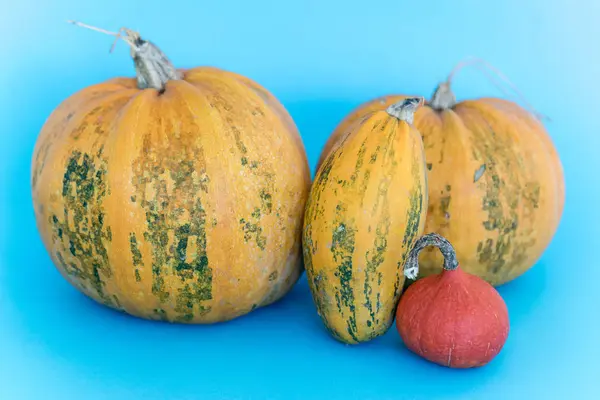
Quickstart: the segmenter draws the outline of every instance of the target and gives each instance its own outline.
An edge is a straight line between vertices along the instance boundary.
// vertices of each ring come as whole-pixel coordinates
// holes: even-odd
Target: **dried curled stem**
[[[421,251],[428,246],[434,246],[438,248],[444,257],[444,264],[443,268],[448,271],[455,270],[459,265],[454,248],[446,238],[436,233],[431,233],[424,235],[417,240],[410,252],[404,267],[404,275],[409,279],[416,279],[418,275],[419,269],[418,259]]]
[[[141,38],[138,32],[123,27],[117,33],[76,21],[67,21],[78,26],[100,32],[108,35],[115,36],[115,40],[110,48],[110,52],[112,52],[119,38],[129,45],[131,50],[131,55],[134,61],[139,89],[152,88],[162,91],[165,89],[166,82],[170,80],[178,80],[182,78],[179,73],[170,61],[158,47],[152,43]]]

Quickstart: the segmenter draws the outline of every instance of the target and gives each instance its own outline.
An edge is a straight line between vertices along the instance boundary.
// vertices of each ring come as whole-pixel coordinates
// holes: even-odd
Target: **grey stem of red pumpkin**
[[[511,95],[505,90],[505,86],[508,86],[513,91],[516,96],[535,117],[539,120],[545,119],[550,121],[550,118],[536,111],[534,107],[526,100],[524,96],[514,84],[498,69],[483,59],[475,57],[471,57],[458,63],[450,73],[445,83],[449,86],[457,73],[464,68],[470,66],[474,66],[484,73],[494,86],[506,96],[511,98]],[[499,83],[496,78],[501,79]]]
[[[138,33],[126,28],[122,28],[117,32],[113,32],[99,28],[76,21],[67,21],[70,23],[88,29],[94,30],[112,36],[116,38],[111,47],[110,52],[112,52],[119,38],[129,45],[131,50],[131,55],[134,61],[139,89],[153,88],[162,91],[165,89],[166,82],[170,80],[177,80],[181,79],[180,74],[170,61],[158,47],[152,43],[142,39]]]
[[[410,252],[404,267],[404,275],[409,279],[413,280],[417,278],[419,270],[419,266],[418,261],[420,252],[425,248],[430,246],[434,246],[438,248],[444,257],[444,263],[443,268],[448,271],[455,270],[459,265],[454,248],[446,238],[436,233],[430,233],[420,237],[414,244]]]

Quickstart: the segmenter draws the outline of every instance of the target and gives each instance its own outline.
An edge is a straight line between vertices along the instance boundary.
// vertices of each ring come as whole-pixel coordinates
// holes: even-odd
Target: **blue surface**
[[[600,265],[598,257],[600,119],[598,114],[600,61],[600,3],[596,1],[511,0],[499,2],[465,1],[256,1],[168,2],[108,0],[92,3],[69,0],[3,2],[0,14],[1,51],[0,77],[0,399],[303,399],[312,398],[335,399],[506,399],[600,399]],[[181,67],[208,64],[230,69],[251,77],[270,89],[287,107],[301,130],[313,169],[326,137],[342,117],[360,102],[391,91],[428,95],[460,59],[475,54],[504,71],[538,110],[553,119],[547,125],[562,158],[566,174],[567,199],[563,222],[554,240],[538,264],[523,277],[499,289],[511,312],[511,333],[503,351],[488,367],[466,371],[447,370],[417,358],[404,349],[394,328],[378,340],[354,348],[338,344],[326,334],[317,315],[304,278],[283,301],[227,324],[203,327],[169,325],[143,321],[102,308],[78,293],[59,276],[44,250],[34,224],[29,187],[30,158],[35,139],[46,117],[62,100],[83,87],[116,76],[132,74],[132,65],[123,42],[109,55],[111,38],[64,23],[70,18],[114,30],[126,25],[155,42]],[[459,74],[454,86],[459,98],[502,94],[474,67]]]

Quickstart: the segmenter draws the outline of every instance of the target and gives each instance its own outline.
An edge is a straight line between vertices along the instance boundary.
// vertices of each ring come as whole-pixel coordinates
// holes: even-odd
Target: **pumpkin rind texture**
[[[310,186],[310,173],[303,144],[292,120],[283,107],[268,91],[249,79],[228,71],[207,67],[184,70],[184,79],[167,82],[163,94],[154,89],[137,90],[135,79],[119,78],[83,89],[63,102],[48,119],[39,136],[32,160],[32,193],[38,229],[51,259],[61,273],[73,286],[100,303],[143,318],[190,323],[212,323],[230,320],[283,298],[302,273],[301,233],[303,213]]]
[[[531,114],[513,102],[496,98],[482,98],[460,102],[449,109],[437,110],[427,104],[415,113],[414,124],[422,135],[426,154],[429,191],[429,202],[425,232],[437,232],[452,242],[466,272],[479,276],[496,287],[519,277],[536,263],[549,244],[557,229],[563,212],[565,193],[563,169],[555,148],[543,125]],[[338,146],[349,126],[374,111],[382,109],[408,96],[391,95],[374,99],[356,108],[342,121],[328,140],[322,152],[319,164]],[[428,276],[441,271],[442,257],[432,249],[428,249],[421,254],[420,277]]]
[[[304,260],[309,287],[318,312],[326,328],[332,336],[343,343],[354,344],[368,341],[386,332],[393,323],[394,314],[404,283],[402,265],[415,239],[421,234],[424,227],[427,202],[427,188],[423,148],[420,134],[413,126],[382,111],[377,111],[348,127],[339,146],[327,156],[316,174],[307,203],[303,235]]]

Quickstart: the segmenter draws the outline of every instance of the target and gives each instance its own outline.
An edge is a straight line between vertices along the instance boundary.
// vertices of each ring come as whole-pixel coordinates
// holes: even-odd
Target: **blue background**
[[[139,1],[105,0],[100,2],[3,0],[0,15],[0,314],[0,399],[296,399],[314,398],[429,399],[503,399],[512,396],[519,399],[600,399],[600,264],[598,260],[599,182],[600,4],[597,0],[577,1],[342,1]],[[506,73],[538,111],[553,118],[546,124],[561,156],[566,173],[567,198],[563,221],[550,247],[536,266],[519,279],[499,288],[511,312],[511,333],[503,351],[488,367],[466,371],[447,370],[417,358],[404,349],[394,328],[378,340],[356,347],[341,346],[327,335],[317,315],[304,278],[283,301],[227,324],[208,326],[182,326],[148,322],[110,311],[83,297],[59,276],[42,246],[34,224],[29,187],[30,157],[38,132],[51,111],[76,90],[103,80],[134,73],[126,45],[120,42],[114,54],[108,53],[112,38],[66,24],[65,19],[75,19],[112,30],[126,25],[159,45],[180,68],[208,64],[240,72],[262,83],[284,103],[301,130],[313,171],[322,145],[339,120],[357,104],[384,93],[399,92],[428,95],[459,60],[471,55],[484,58]],[[502,95],[477,68],[464,69],[453,84],[459,99],[487,95]]]

